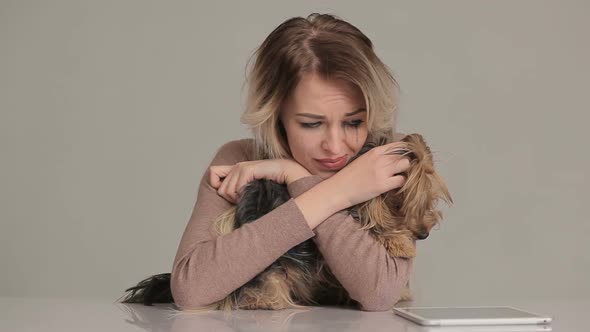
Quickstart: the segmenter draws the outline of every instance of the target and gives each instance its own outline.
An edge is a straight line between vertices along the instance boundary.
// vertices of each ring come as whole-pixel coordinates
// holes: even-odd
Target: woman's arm
[[[351,298],[360,303],[362,310],[371,311],[382,311],[391,309],[401,296],[410,276],[413,266],[413,259],[391,257],[383,246],[375,240],[368,230],[362,230],[360,225],[344,209],[328,217],[314,229],[316,235],[313,239],[334,275],[348,292]],[[322,202],[333,196],[322,196],[316,194],[320,192],[327,192],[328,182],[317,175],[312,175],[300,179],[288,185],[288,189],[291,196],[297,202],[302,199],[308,201]]]
[[[221,214],[231,208],[232,204],[217,194],[217,190],[209,185],[209,166],[200,181],[197,199],[192,214],[181,239],[172,268],[171,279],[171,291],[176,304],[180,309],[189,309],[207,305],[222,299],[254,277],[292,247],[314,236],[313,232],[299,208],[291,199],[254,222],[246,224],[228,234],[216,237],[211,231],[212,222]],[[218,150],[210,165],[230,165],[248,159],[244,148],[246,140],[228,142]]]

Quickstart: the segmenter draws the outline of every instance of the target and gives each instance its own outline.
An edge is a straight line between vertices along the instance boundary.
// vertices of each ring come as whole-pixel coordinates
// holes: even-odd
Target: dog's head
[[[376,226],[382,228],[384,232],[394,231],[398,234],[404,234],[413,240],[422,240],[427,238],[431,230],[442,218],[442,213],[435,207],[440,199],[449,205],[453,202],[445,182],[435,170],[432,153],[421,135],[415,133],[404,136],[400,141],[406,143],[401,147],[397,148],[389,153],[402,155],[410,160],[410,168],[401,174],[407,178],[402,187],[383,194],[383,202],[387,207],[391,216],[392,221],[387,221],[387,225],[383,224],[379,225],[379,221],[376,221]],[[368,142],[355,157],[354,159],[384,142],[378,143]]]
[[[407,171],[402,173],[406,178],[404,185],[397,191],[389,194],[386,200],[387,205],[400,211],[406,226],[412,233],[416,239],[421,240],[427,238],[431,230],[442,218],[442,213],[435,207],[440,199],[449,205],[453,203],[451,196],[445,183],[441,176],[437,173],[434,167],[433,156],[423,137],[419,134],[414,133],[407,135],[400,140],[406,143],[406,147],[397,152],[410,159],[411,166]]]

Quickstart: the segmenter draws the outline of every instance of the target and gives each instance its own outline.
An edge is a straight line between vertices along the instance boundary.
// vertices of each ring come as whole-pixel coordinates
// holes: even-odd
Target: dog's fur
[[[442,218],[442,213],[435,207],[439,200],[452,204],[452,199],[444,182],[435,170],[431,152],[422,136],[418,134],[405,135],[401,141],[405,143],[402,147],[387,153],[404,155],[411,160],[410,169],[404,173],[406,180],[403,186],[348,209],[350,215],[375,237],[377,241],[383,245],[392,257],[412,258],[416,255],[415,241],[425,239],[431,230]],[[351,298],[332,273],[312,240],[308,240],[292,248],[254,278],[218,302],[194,310],[269,309],[295,308],[310,305],[358,305]],[[214,223],[215,231],[218,235],[226,234],[247,223],[253,222],[290,199],[286,185],[262,179],[249,183],[244,189],[237,205],[222,214]],[[140,302],[148,305],[158,302],[172,302],[172,297],[169,288],[170,273],[153,276],[126,290],[132,292],[121,302],[126,303]],[[376,146],[386,142],[368,142],[349,163]],[[408,284],[399,301],[412,299]]]

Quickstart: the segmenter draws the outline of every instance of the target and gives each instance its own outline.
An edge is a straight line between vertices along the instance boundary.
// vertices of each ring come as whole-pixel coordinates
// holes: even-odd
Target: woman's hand
[[[238,201],[241,191],[246,184],[258,179],[267,179],[272,180],[278,183],[284,183],[288,184],[302,177],[310,174],[305,168],[295,161],[291,159],[270,159],[264,160],[238,162],[236,165],[229,165],[211,166],[209,181],[212,187],[217,189],[218,194],[234,204]]]
[[[404,184],[406,180],[405,176],[396,174],[409,170],[410,162],[409,158],[401,155],[407,148],[405,142],[394,142],[392,143],[376,147],[363,154],[325,181],[331,182],[334,186],[335,194],[342,195],[341,208],[344,209],[369,200],[381,194],[400,187]]]

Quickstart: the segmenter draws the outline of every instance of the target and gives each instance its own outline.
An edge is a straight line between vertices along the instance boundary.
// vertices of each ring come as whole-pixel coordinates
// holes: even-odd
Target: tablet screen
[[[455,308],[405,308],[405,311],[424,318],[427,319],[479,319],[508,318],[538,317],[538,316],[530,313],[507,307],[487,307],[483,308],[471,307],[466,307],[464,308],[459,307]]]

